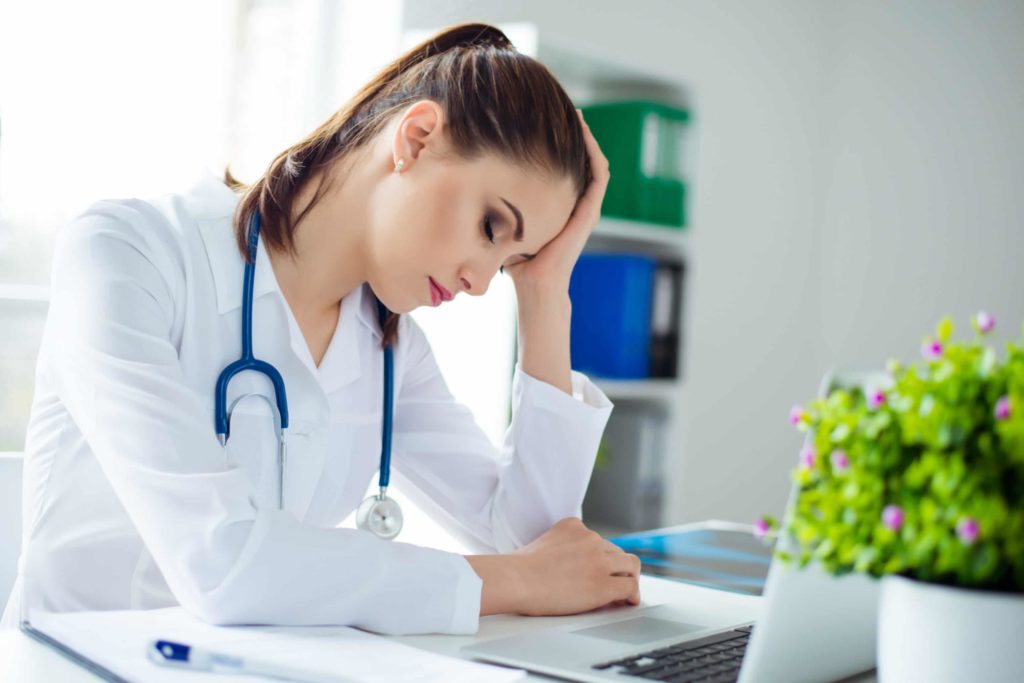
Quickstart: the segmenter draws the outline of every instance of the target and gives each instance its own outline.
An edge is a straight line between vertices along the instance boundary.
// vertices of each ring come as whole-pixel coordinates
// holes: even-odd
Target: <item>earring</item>
[[[404,159],[401,159],[396,163],[394,171],[397,173],[401,173],[405,163]]]

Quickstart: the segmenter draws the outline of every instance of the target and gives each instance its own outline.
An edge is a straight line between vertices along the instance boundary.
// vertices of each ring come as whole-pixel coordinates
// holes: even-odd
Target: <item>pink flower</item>
[[[934,360],[942,357],[943,347],[940,341],[933,340],[922,344],[921,351],[923,357],[929,360]]]
[[[755,523],[753,532],[756,537],[763,540],[768,534],[772,526],[763,518],[759,518]]]
[[[975,318],[975,321],[981,333],[986,334],[994,328],[996,320],[990,314],[983,310],[978,312]]]
[[[964,517],[959,520],[955,531],[963,544],[968,545],[972,545],[979,535],[980,528],[978,522],[974,519],[970,517]]]
[[[805,447],[800,454],[800,466],[806,469],[810,469],[814,467],[817,454],[813,447]]]
[[[886,400],[886,396],[884,392],[878,389],[868,391],[867,401],[870,409],[875,410],[882,406]]]
[[[798,405],[794,405],[791,409],[789,416],[790,423],[793,425],[799,424],[806,416],[806,414],[802,407]]]
[[[833,469],[838,472],[846,472],[849,468],[849,459],[846,453],[842,450],[837,449],[832,452],[830,458]]]
[[[882,523],[888,528],[893,531],[897,531],[902,527],[904,520],[904,513],[901,507],[890,504],[884,508],[882,515]]]
[[[994,412],[996,419],[1001,420],[1005,420],[1009,418],[1011,413],[1011,409],[1010,400],[1008,395],[1004,395],[997,401]]]

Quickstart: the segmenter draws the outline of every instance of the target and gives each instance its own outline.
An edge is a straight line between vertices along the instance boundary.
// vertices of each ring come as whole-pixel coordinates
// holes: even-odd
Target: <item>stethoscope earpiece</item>
[[[252,356],[252,318],[253,288],[260,219],[259,211],[254,211],[250,220],[249,243],[249,258],[245,266],[242,309],[242,356],[224,368],[218,377],[215,390],[215,429],[220,444],[226,448],[229,431],[230,412],[226,406],[227,387],[234,375],[245,370],[252,370],[266,375],[274,385],[276,402],[275,420],[278,436],[278,508],[284,510],[283,493],[284,470],[286,457],[286,441],[284,437],[289,421],[286,392],[283,378],[273,365]],[[393,416],[393,349],[389,346],[384,349],[384,396],[382,438],[379,485],[381,493],[369,497],[360,504],[357,514],[357,526],[387,540],[395,538],[401,530],[404,521],[398,502],[386,496],[390,470],[390,457]],[[378,300],[378,314],[382,330],[389,312]],[[236,399],[231,408],[240,400],[252,394],[247,394]]]

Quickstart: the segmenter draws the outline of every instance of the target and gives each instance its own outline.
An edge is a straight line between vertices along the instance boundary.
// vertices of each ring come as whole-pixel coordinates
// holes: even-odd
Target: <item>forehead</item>
[[[572,180],[567,176],[554,176],[544,169],[517,164],[493,154],[487,154],[464,164],[463,172],[467,187],[472,187],[485,201],[492,202],[507,213],[512,213],[501,199],[506,200],[517,207],[522,214],[525,228],[525,241],[531,243],[539,240],[542,244],[559,232],[566,222],[575,205],[576,198]]]

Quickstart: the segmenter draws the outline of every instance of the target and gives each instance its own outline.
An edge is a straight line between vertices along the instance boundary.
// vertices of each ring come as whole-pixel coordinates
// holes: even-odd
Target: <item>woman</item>
[[[608,164],[568,96],[542,65],[517,53],[499,29],[468,23],[443,32],[399,58],[316,131],[273,161],[265,175],[250,187],[208,174],[184,194],[96,202],[61,231],[55,253],[51,306],[38,363],[36,392],[26,442],[24,552],[4,623],[13,625],[21,608],[59,610],[153,608],[179,604],[212,623],[349,624],[384,633],[474,633],[481,615],[506,612],[534,615],[571,614],[610,604],[638,604],[639,561],[585,528],[577,517],[598,444],[612,405],[587,378],[570,370],[568,282],[572,268],[596,222],[609,175]],[[513,418],[500,453],[448,391],[420,328],[402,313],[465,293],[480,296],[501,267],[513,278],[518,302],[520,353],[513,384]],[[480,554],[466,556],[385,540],[363,529],[337,528],[358,504],[381,461],[385,348],[393,353],[394,472],[408,494]],[[222,447],[211,421],[218,374],[240,355],[244,266],[254,259],[251,323],[255,356],[276,366],[288,391],[287,457],[279,475],[273,415],[275,385],[263,374],[240,372],[227,387],[227,403],[251,393],[267,399],[237,403]]]

